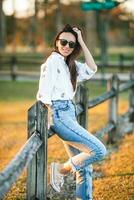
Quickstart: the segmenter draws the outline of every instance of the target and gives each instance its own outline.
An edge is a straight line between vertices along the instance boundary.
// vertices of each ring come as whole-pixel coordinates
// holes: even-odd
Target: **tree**
[[[56,31],[59,32],[62,28],[63,24],[62,23],[61,8],[61,5],[60,0],[56,0],[57,7],[56,16]]]
[[[5,46],[6,30],[5,16],[2,8],[3,0],[0,0],[0,49],[3,49]]]

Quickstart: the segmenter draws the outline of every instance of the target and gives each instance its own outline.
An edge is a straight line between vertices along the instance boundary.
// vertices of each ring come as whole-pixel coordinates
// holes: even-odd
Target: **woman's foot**
[[[67,175],[71,170],[71,168],[68,162],[67,162],[63,164],[60,164],[59,167],[59,172],[64,175]]]
[[[55,162],[53,162],[52,164],[51,162],[50,173],[50,183],[54,190],[58,192],[62,191],[61,190],[62,185],[63,187],[64,181],[64,176],[65,175],[61,174],[60,169],[60,164]]]

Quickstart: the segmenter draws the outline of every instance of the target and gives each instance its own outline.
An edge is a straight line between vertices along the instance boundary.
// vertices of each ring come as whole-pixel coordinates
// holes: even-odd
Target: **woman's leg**
[[[106,149],[102,142],[98,140],[95,136],[88,132],[88,131],[78,124],[78,122],[73,120],[69,117],[64,119],[59,118],[58,122],[54,127],[54,129],[58,136],[63,140],[70,145],[81,151],[81,153],[70,158],[66,165],[67,167],[67,165],[71,167],[73,171],[76,171],[83,168],[84,167],[100,160],[106,155]]]
[[[59,137],[66,142],[66,143],[74,148],[79,150],[79,153],[71,157],[70,158],[66,163],[62,164],[62,168],[61,166],[60,171],[62,173],[67,172],[71,170],[77,173],[77,177],[84,177],[85,179],[85,172],[87,171],[82,169],[87,169],[87,167],[93,163],[98,161],[102,159],[106,154],[106,149],[102,142],[100,141],[94,136],[85,129],[78,123],[76,118],[75,113],[74,105],[69,101],[59,101],[53,104],[54,111],[53,114],[54,125],[50,128],[52,128],[54,132],[56,132]],[[87,200],[90,198],[86,197],[85,193],[80,192],[80,195],[82,195],[81,199]],[[78,179],[79,184],[80,183],[80,179]],[[84,172],[82,176],[82,171],[84,171]],[[81,175],[79,176],[79,175],[81,171]],[[57,182],[57,178],[55,178],[56,180]]]
[[[76,199],[78,198],[80,200],[84,200],[82,199],[88,200],[86,199],[91,200],[92,200],[92,173],[93,169],[92,165],[91,165],[84,167],[84,168],[77,171],[76,171],[75,175],[76,173]],[[81,151],[71,146],[64,141],[63,141],[65,148],[70,158],[71,157],[72,157],[79,154],[80,152]]]

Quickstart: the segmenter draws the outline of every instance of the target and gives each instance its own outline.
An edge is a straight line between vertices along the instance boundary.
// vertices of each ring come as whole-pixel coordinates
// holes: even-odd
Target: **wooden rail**
[[[42,143],[42,142],[39,137],[37,132],[35,132],[27,141],[23,147],[17,154],[15,157],[10,163],[4,170],[1,174],[0,172],[0,197],[4,197],[4,195],[10,188],[12,183],[13,184],[16,180],[17,178],[21,173],[24,168],[24,167],[28,166],[29,162],[32,160],[34,155],[35,155]]]
[[[111,98],[116,96],[117,92],[114,88],[111,88],[111,90],[94,99],[90,101],[89,100],[88,107],[88,108],[92,108],[99,104],[104,102],[109,99],[111,99]],[[118,93],[124,92],[125,91],[133,87],[134,87],[134,82],[133,80],[131,81],[120,85],[119,88]]]
[[[28,111],[28,139],[22,148],[15,157],[9,164],[0,174],[0,198],[3,198],[4,196],[9,190],[11,186],[17,179],[26,166],[28,171],[27,180],[27,200],[37,199],[42,200],[47,200],[47,144],[48,138],[54,135],[51,129],[49,131],[47,128],[47,117],[48,111],[46,106],[38,100]],[[89,101],[88,90],[84,84],[79,85],[77,91],[75,98],[76,110],[78,122],[84,127],[88,130],[88,124],[90,115],[88,114],[88,110],[108,100],[109,100],[109,118],[108,122],[105,127],[95,133],[97,137],[103,140],[103,135],[108,134],[108,138],[107,142],[110,143],[116,142],[117,139],[121,137],[126,133],[134,130],[134,73],[131,72],[130,81],[124,84],[120,84],[118,76],[114,75],[107,83],[108,87],[108,91],[100,96],[94,99]],[[118,112],[118,97],[120,93],[126,91],[130,91],[129,102],[129,108],[128,112],[119,117]]]
[[[12,80],[16,80],[18,76],[28,76],[32,77],[33,76],[38,78],[39,74],[37,71],[37,66],[41,65],[41,64],[44,60],[44,58],[40,56],[40,57],[29,56],[24,58],[22,57],[24,56],[10,55],[8,56],[0,55],[0,74],[5,76],[6,75],[10,76]],[[119,69],[120,72],[124,72],[122,71],[127,70],[129,71],[134,68],[134,60],[127,62],[126,63],[125,59],[119,59],[118,61],[114,62],[110,62],[104,65],[99,62],[97,64],[102,73],[101,72],[102,76],[101,79],[106,80],[109,78],[104,76],[105,69],[114,68]],[[23,70],[21,70],[21,66],[29,66],[25,71],[24,67]],[[100,77],[97,77],[96,80],[100,80]],[[7,66],[6,69],[2,66]],[[36,71],[31,70],[31,68],[35,70]],[[28,68],[29,70],[29,71],[27,70]]]

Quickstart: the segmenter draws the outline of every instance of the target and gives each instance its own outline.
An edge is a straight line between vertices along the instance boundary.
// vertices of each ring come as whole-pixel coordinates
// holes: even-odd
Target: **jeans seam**
[[[63,121],[62,122],[59,116],[59,121],[68,128],[72,131],[76,133],[76,134],[80,136],[85,140],[88,139],[84,137],[77,132],[72,129],[66,125]],[[74,165],[74,164],[73,162],[73,166],[76,170],[76,171],[80,169],[80,167]],[[95,144],[93,145],[98,148],[98,147],[95,143],[91,141],[93,143],[91,144]],[[88,165],[89,163],[86,164],[86,161],[85,164],[86,165]],[[100,150],[100,154],[103,154],[101,152]],[[91,164],[94,162],[91,163],[89,164]],[[90,141],[89,139],[88,141]],[[85,145],[84,143],[83,145]],[[97,161],[93,161],[95,162]],[[81,143],[82,143],[82,142],[81,141]]]
[[[86,199],[87,197],[87,188],[86,183],[87,179],[86,175],[88,174],[85,174],[85,187]],[[84,168],[84,170],[85,170],[85,169]],[[85,173],[86,173],[86,172],[85,171]]]
[[[60,118],[59,116],[59,121],[72,131],[76,133],[76,134],[80,136],[85,140],[86,140],[90,141],[90,140],[81,135],[80,134],[69,127],[60,119]],[[95,143],[91,141],[92,143],[93,144],[98,148],[98,147]],[[84,145],[85,145],[85,144],[84,143]]]

